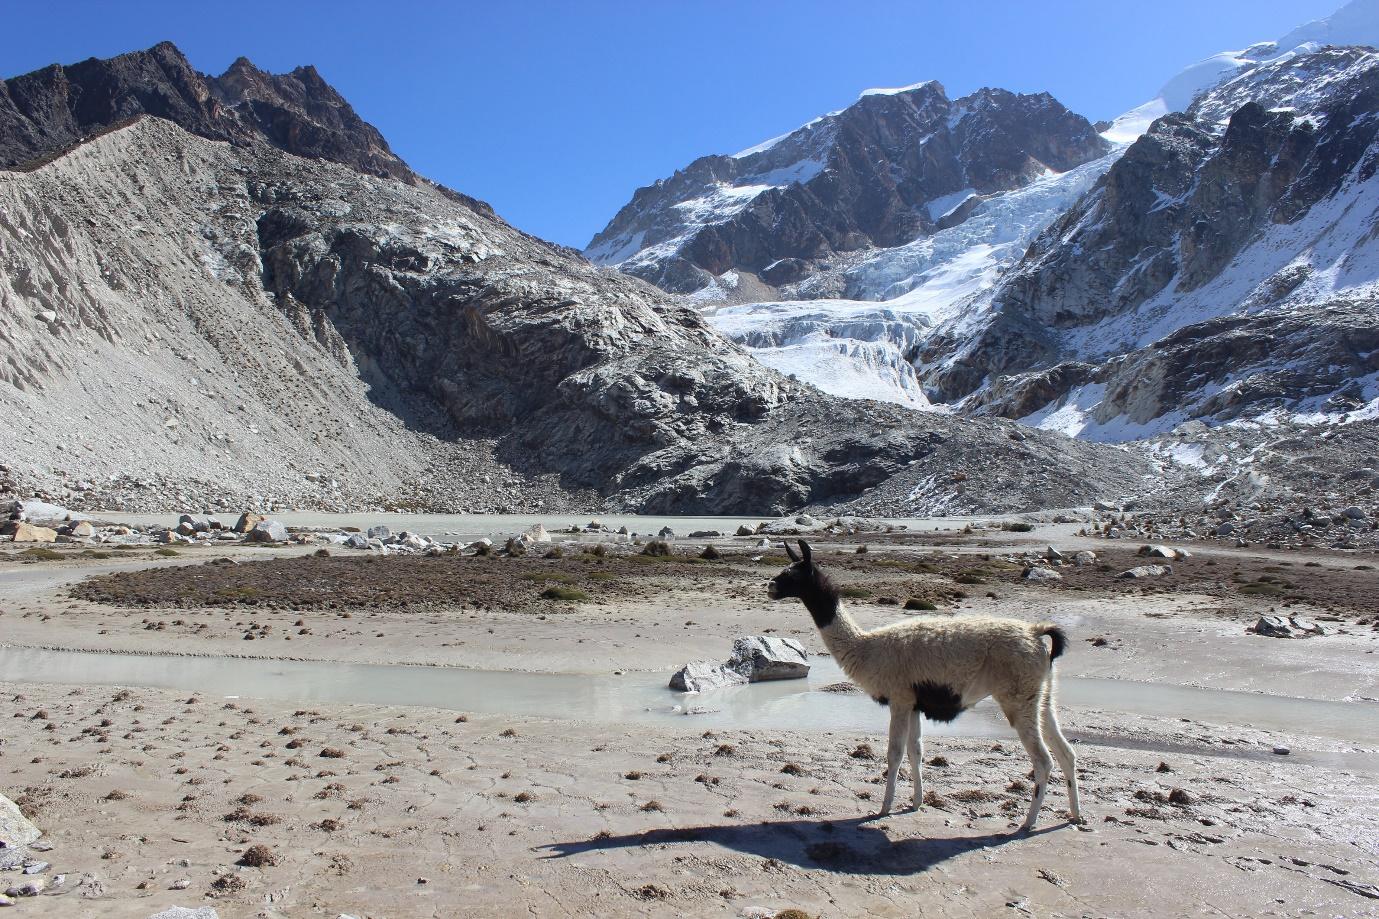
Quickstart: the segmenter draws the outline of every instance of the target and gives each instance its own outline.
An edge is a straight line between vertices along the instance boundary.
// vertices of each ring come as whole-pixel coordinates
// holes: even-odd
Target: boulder
[[[524,535],[527,542],[534,544],[543,544],[551,542],[551,538],[545,528],[541,523],[537,523],[528,529]]]
[[[1228,536],[1234,534],[1237,528],[1236,524],[1231,521],[1223,521],[1212,530],[1213,535],[1218,536]]]
[[[696,661],[690,663],[673,675],[669,684],[671,688],[688,692],[700,692],[744,683],[803,678],[809,674],[807,655],[802,645],[792,639],[769,636],[746,636],[735,639],[731,656],[726,662]]]
[[[750,536],[755,535],[756,529],[743,524],[738,527],[735,535],[741,537]]]
[[[1059,551],[1055,546],[1048,545],[1044,554],[1044,558],[1052,561],[1059,560],[1063,560],[1065,557],[1063,553]]]
[[[1160,576],[1172,573],[1172,566],[1168,565],[1154,564],[1153,565],[1139,566],[1129,569],[1121,573],[1117,578],[1124,579],[1139,579]]]
[[[527,544],[520,538],[514,537],[507,540],[505,546],[505,551],[511,556],[525,556],[527,553]]]
[[[178,530],[185,535],[189,535],[196,533],[208,532],[212,529],[210,518],[206,516],[184,514],[179,517],[178,526]],[[183,529],[184,525],[187,529]]]
[[[714,530],[703,530],[699,531],[694,531],[690,533],[690,538],[693,539],[721,537],[721,532]]]
[[[4,534],[13,536],[13,542],[55,542],[57,538],[57,531],[47,527],[40,526],[24,521],[10,521],[4,528]]]
[[[1325,629],[1313,621],[1300,616],[1291,617],[1275,616],[1261,616],[1249,630],[1262,636],[1280,638],[1304,638],[1326,634]]]
[[[358,533],[353,533],[344,541],[344,545],[353,549],[369,549],[369,539],[362,534]]]
[[[373,539],[387,540],[391,538],[392,533],[389,527],[385,525],[377,525],[370,527],[367,531],[367,537]]]
[[[289,535],[286,527],[280,521],[263,519],[259,521],[248,534],[248,540],[256,542],[282,542],[287,540]]]
[[[1346,508],[1341,512],[1342,516],[1351,520],[1357,520],[1362,521],[1366,519],[1366,512],[1361,508],[1357,506],[1351,506]]]
[[[78,521],[71,526],[71,535],[80,538],[88,538],[95,535],[95,528],[89,521]]]
[[[741,685],[748,682],[746,677],[718,662],[703,660],[691,662],[673,675],[669,683],[670,688],[684,692],[703,692],[732,685]]]
[[[1096,553],[1088,550],[1077,551],[1073,557],[1074,566],[1083,567],[1094,564],[1097,560]]]
[[[812,527],[817,525],[815,518],[807,514],[803,514],[795,517],[795,523],[801,526]]]
[[[242,513],[235,524],[232,529],[236,532],[247,534],[254,530],[257,524],[265,519],[263,516],[247,511]]]
[[[1049,568],[1038,566],[1032,566],[1024,571],[1023,578],[1028,581],[1041,581],[1050,582],[1063,580],[1062,576],[1057,572]]]
[[[37,840],[43,834],[21,812],[16,804],[4,796],[0,794],[0,848],[17,848],[27,846]]]
[[[803,678],[808,676],[809,668],[807,653],[801,644],[793,639],[770,636],[748,636],[736,639],[728,666],[742,675],[750,682]]]
[[[1187,557],[1187,554],[1179,550],[1163,545],[1144,545],[1139,550],[1137,554],[1142,557],[1160,558],[1165,559],[1172,560],[1183,557]]]
[[[1102,500],[1096,500],[1093,504],[1093,510],[1100,512],[1120,512],[1121,508],[1113,503]]]
[[[675,538],[675,532],[669,527],[663,527],[658,533],[658,538],[663,540]]]

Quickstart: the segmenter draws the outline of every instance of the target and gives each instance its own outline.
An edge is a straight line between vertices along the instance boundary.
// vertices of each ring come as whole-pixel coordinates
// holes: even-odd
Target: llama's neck
[[[836,591],[828,588],[808,591],[801,599],[811,615],[826,645],[835,658],[842,656],[854,646],[862,634],[862,630],[842,606]]]

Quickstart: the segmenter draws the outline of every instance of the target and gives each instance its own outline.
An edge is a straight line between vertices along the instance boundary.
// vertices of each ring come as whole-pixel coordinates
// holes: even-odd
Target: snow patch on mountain
[[[1154,98],[1116,118],[1102,136],[1114,143],[1130,144],[1146,131],[1154,120],[1170,112],[1184,111],[1200,96],[1212,88],[1264,64],[1282,61],[1326,46],[1358,45],[1379,47],[1379,0],[1354,0],[1331,16],[1307,23],[1275,41],[1258,43],[1242,50],[1221,52],[1186,67],[1166,83]]]

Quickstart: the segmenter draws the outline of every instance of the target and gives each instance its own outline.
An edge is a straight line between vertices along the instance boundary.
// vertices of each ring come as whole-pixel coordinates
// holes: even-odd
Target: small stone
[[[92,537],[95,533],[95,528],[89,521],[78,521],[71,526],[71,535],[76,537],[87,538]]]
[[[391,538],[392,534],[390,528],[385,525],[376,525],[369,528],[366,532],[368,539],[374,539],[387,540]]]
[[[174,906],[148,917],[148,919],[219,919],[217,911],[211,907],[190,908],[178,906]]]
[[[183,890],[188,889],[191,885],[190,879],[184,877],[174,880],[168,888],[172,890]]]
[[[1289,755],[1291,752],[1290,748],[1286,746],[1275,746],[1272,750],[1273,754],[1283,756]]]
[[[1023,577],[1028,581],[1043,581],[1050,582],[1063,580],[1062,575],[1052,569],[1039,566],[1033,566],[1025,570]]]
[[[1074,564],[1079,567],[1083,567],[1091,565],[1097,561],[1097,557],[1096,553],[1088,550],[1083,550],[1076,553],[1073,558]]]

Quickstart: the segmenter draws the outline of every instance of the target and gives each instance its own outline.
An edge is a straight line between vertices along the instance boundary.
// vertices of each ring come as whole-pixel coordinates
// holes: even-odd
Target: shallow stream
[[[886,716],[872,700],[859,693],[817,691],[845,678],[832,660],[815,657],[809,678],[732,687],[701,694],[683,694],[667,689],[668,674],[638,672],[624,675],[541,673],[418,666],[0,648],[0,679],[18,682],[152,687],[192,691],[215,697],[418,706],[482,713],[524,715],[610,723],[659,723],[688,718],[698,727],[803,730],[885,730]],[[1369,744],[1379,735],[1379,705],[1315,700],[1121,680],[1067,677],[1059,680],[1059,700],[1064,705],[1293,733],[1299,732]],[[1007,737],[1012,733],[997,708],[988,700],[950,725],[928,724],[925,733]]]

